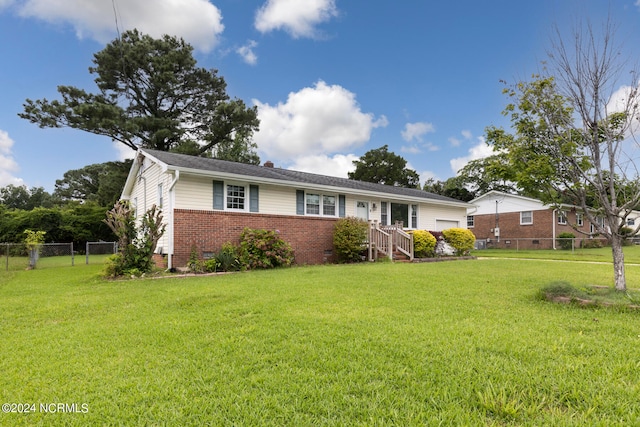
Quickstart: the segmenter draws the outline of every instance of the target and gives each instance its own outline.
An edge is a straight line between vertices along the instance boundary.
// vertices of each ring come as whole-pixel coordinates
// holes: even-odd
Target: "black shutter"
[[[250,212],[259,212],[259,187],[256,185],[250,185]]]
[[[213,210],[224,210],[224,185],[223,181],[213,181]]]
[[[302,190],[296,190],[296,214],[299,215],[304,215],[305,210],[304,207],[304,191]]]

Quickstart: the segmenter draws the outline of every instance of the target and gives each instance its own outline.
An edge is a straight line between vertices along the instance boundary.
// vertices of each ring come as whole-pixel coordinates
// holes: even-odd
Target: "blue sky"
[[[44,187],[49,193],[67,170],[132,156],[132,152],[106,138],[71,129],[42,129],[18,117],[25,99],[58,99],[56,85],[71,85],[94,91],[93,77],[88,71],[93,56],[120,32],[133,27],[156,37],[166,33],[182,37],[195,47],[199,67],[218,69],[228,84],[227,93],[259,108],[261,127],[255,138],[262,161],[271,160],[276,166],[345,177],[353,161],[369,150],[388,144],[390,150],[404,157],[423,178],[448,179],[469,160],[489,154],[482,136],[487,125],[508,125],[501,113],[506,103],[500,79],[511,83],[531,77],[545,58],[554,24],[567,31],[580,19],[587,18],[599,26],[609,11],[619,27],[618,38],[634,61],[640,61],[640,0],[437,1],[243,0],[0,0],[0,186],[11,184]]]

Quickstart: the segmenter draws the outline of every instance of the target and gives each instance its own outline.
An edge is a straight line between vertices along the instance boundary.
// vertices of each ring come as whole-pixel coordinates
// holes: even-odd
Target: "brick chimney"
[[[274,168],[274,163],[269,160],[265,162],[263,166],[266,167],[270,168]]]

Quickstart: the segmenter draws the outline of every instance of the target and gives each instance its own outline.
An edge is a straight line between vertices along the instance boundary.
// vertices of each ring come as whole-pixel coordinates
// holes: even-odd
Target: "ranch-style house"
[[[122,192],[122,199],[130,201],[138,218],[154,205],[161,207],[166,230],[156,249],[156,256],[168,268],[185,266],[193,249],[203,259],[214,255],[225,242],[237,243],[244,228],[277,230],[281,237],[293,247],[296,264],[315,264],[333,261],[333,230],[337,219],[348,216],[355,216],[383,226],[402,222],[404,229],[422,229],[438,231],[454,227],[466,228],[468,203],[419,190],[358,181],[279,168],[268,162],[260,166],[146,149],[139,149]]]

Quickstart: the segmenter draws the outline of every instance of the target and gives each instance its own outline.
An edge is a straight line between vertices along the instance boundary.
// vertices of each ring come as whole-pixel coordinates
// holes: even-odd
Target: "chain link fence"
[[[75,248],[73,243],[45,243],[39,246],[37,250],[31,254],[25,243],[0,243],[0,271],[18,270],[27,268],[35,262],[36,268],[44,268],[64,266],[73,266],[77,263],[78,249],[80,248]],[[89,264],[91,258],[91,262],[102,263],[107,256],[117,252],[117,242],[88,242],[84,250],[80,249],[85,255],[85,263]]]
[[[487,249],[509,249],[518,251],[521,250],[537,250],[561,249],[574,251],[578,249],[599,248],[604,247],[608,245],[608,241],[603,238],[590,238],[586,237],[582,238],[578,237],[574,238],[505,238],[501,237],[498,239],[480,239],[476,240],[475,248],[478,250]]]

